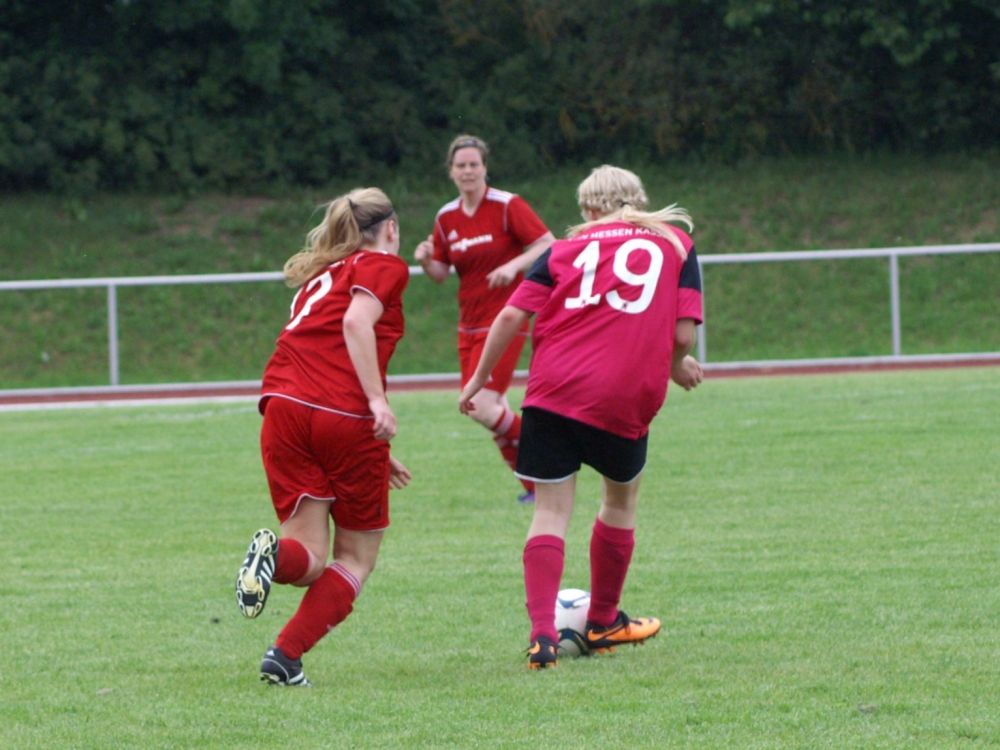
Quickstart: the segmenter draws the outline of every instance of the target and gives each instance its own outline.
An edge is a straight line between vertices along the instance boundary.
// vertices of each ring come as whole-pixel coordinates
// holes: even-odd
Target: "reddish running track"
[[[0,396],[0,408],[56,408],[60,406],[110,405],[126,405],[130,403],[203,401],[252,400],[259,395],[259,387],[254,385],[224,386],[207,384],[203,389],[195,385],[131,387],[121,391],[110,387],[48,393],[30,390],[22,394],[9,391]],[[846,373],[1000,366],[1000,357],[993,359],[951,362],[911,363],[891,363],[780,367],[761,367],[737,369],[710,369],[706,371],[706,380],[740,377],[757,377]],[[399,382],[389,382],[389,393],[421,390],[458,390],[458,382],[455,376],[443,376],[439,379]],[[527,381],[526,376],[514,377],[513,385],[523,387]]]

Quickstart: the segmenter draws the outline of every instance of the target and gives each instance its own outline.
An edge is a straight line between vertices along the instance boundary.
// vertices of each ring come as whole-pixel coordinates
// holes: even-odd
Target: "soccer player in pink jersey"
[[[602,474],[602,503],[592,530],[590,547],[591,601],[584,637],[590,652],[605,652],[625,643],[640,643],[660,631],[657,618],[631,618],[618,607],[634,546],[634,530],[640,480],[645,463],[649,425],[663,404],[670,379],[688,391],[702,382],[702,368],[690,354],[702,313],[700,273],[691,236],[666,222],[682,222],[693,228],[688,212],[674,206],[647,213],[648,200],[639,177],[626,170],[606,165],[595,169],[577,190],[584,221],[538,259],[491,327],[478,367],[462,391],[458,408],[466,414],[478,408],[474,398],[509,342],[534,314],[533,346],[516,474],[535,483],[536,504],[523,555],[527,610],[531,621],[528,666],[535,669],[557,665],[558,636],[553,619],[564,566],[564,543],[575,500],[576,474],[584,463]]]
[[[554,237],[530,207],[520,196],[487,186],[486,159],[489,151],[485,142],[475,136],[461,135],[449,147],[446,163],[451,178],[459,190],[459,197],[445,205],[437,214],[433,234],[417,246],[415,258],[430,279],[440,283],[447,279],[453,266],[459,278],[459,312],[458,348],[462,386],[466,383],[478,364],[489,328],[527,269],[553,243]],[[491,432],[505,462],[513,469],[516,464],[522,419],[510,408],[506,395],[528,333],[526,325],[511,340],[492,368],[484,386],[475,396],[476,409],[468,413]],[[525,492],[518,497],[521,502],[533,502],[533,483],[522,478]]]
[[[265,369],[259,408],[263,416],[261,449],[272,500],[281,528],[281,539],[267,528],[255,533],[236,581],[236,598],[243,615],[255,618],[263,609],[273,582],[308,588],[296,612],[264,655],[260,679],[276,685],[308,685],[300,657],[352,612],[354,600],[374,567],[383,535],[389,524],[389,487],[405,487],[411,474],[389,451],[398,424],[385,396],[387,363],[404,331],[402,296],[409,279],[408,264],[399,257],[399,226],[391,202],[380,189],[357,189],[329,203],[323,222],[309,233],[305,249],[290,258],[283,269],[288,285],[299,289],[292,303],[290,318],[277,340],[276,349]],[[331,516],[334,526],[331,563]]]

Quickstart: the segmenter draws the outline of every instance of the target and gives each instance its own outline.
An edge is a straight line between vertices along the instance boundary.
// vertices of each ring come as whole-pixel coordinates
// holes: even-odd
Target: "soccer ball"
[[[590,592],[578,589],[564,589],[558,592],[555,613],[555,624],[559,637],[559,646],[561,654],[568,656],[579,656],[588,653],[584,636],[590,602]]]

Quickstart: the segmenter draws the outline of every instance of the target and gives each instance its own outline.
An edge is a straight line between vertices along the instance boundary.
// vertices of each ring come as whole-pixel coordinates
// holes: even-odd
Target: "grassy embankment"
[[[654,207],[677,201],[694,216],[699,254],[988,242],[1000,240],[1000,154],[978,157],[773,160],[732,167],[697,165],[640,168]],[[5,280],[278,270],[320,216],[315,206],[366,179],[358,178],[326,189],[257,196],[8,196],[0,205],[0,278]],[[891,350],[887,262],[883,260],[712,266],[706,270],[709,360],[889,354]],[[291,292],[279,283],[119,289],[118,296],[122,383],[240,380],[258,378],[284,318]],[[105,291],[95,290],[0,292],[0,388],[108,383]],[[900,263],[904,354],[1000,350],[999,255],[905,258]],[[391,366],[394,373],[454,372],[455,281],[441,288],[418,276],[407,291],[407,333]],[[455,193],[444,175],[381,181],[400,211],[406,256],[431,227],[435,211]],[[523,194],[558,235],[578,219],[573,190],[588,169],[566,169],[543,180],[520,181],[503,177],[499,163],[494,169],[497,186]]]

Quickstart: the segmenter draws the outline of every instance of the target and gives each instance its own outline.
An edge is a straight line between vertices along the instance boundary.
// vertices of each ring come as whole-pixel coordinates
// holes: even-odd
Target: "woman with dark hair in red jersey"
[[[459,320],[458,343],[462,386],[466,383],[478,364],[489,327],[529,267],[551,244],[555,238],[530,207],[520,196],[488,186],[486,160],[489,150],[485,142],[475,136],[461,135],[449,147],[446,165],[460,195],[438,211],[432,236],[417,246],[415,258],[429,278],[439,283],[447,279],[453,266],[459,278]],[[475,397],[476,409],[468,415],[490,430],[505,462],[513,469],[516,464],[521,425],[520,417],[510,408],[506,395],[528,333],[526,325],[511,341],[493,367],[483,388]],[[520,502],[533,502],[533,483],[523,479],[524,491],[519,497]]]

